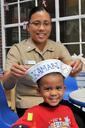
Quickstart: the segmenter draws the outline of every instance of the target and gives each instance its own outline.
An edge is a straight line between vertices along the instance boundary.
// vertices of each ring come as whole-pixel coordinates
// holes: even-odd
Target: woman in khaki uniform
[[[27,30],[30,34],[30,38],[22,41],[22,42],[13,45],[9,51],[7,56],[6,67],[4,77],[4,81],[3,83],[5,88],[8,89],[12,89],[15,85],[16,83],[16,109],[19,116],[22,116],[25,110],[30,107],[43,101],[42,100],[42,99],[37,92],[37,86],[35,87],[34,83],[26,76],[26,72],[28,68],[40,61],[48,59],[59,59],[63,61],[63,62],[72,66],[73,68],[73,70],[71,74],[74,75],[80,71],[82,67],[80,60],[72,61],[72,59],[67,49],[59,42],[55,42],[49,39],[48,39],[50,35],[52,26],[51,25],[51,18],[49,13],[48,12],[48,11],[41,7],[36,7],[32,9],[29,15]]]

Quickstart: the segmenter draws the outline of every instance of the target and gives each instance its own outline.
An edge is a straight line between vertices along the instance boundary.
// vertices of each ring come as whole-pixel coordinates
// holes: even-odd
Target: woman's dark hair
[[[37,6],[33,8],[32,8],[29,14],[29,20],[28,18],[29,22],[31,18],[34,13],[41,11],[46,11],[49,15],[51,17],[47,9],[41,6]]]

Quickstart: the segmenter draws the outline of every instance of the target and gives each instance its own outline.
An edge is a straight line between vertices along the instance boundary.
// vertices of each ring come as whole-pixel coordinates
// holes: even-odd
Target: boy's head
[[[65,64],[59,60],[55,59],[51,59],[43,61],[42,61],[38,63],[28,70],[28,72],[27,72],[30,77],[31,77],[33,81],[37,83],[38,87],[38,90],[46,103],[47,103],[51,106],[55,106],[59,104],[59,103],[62,99],[64,92],[65,88],[64,83],[64,78],[68,76],[70,73],[72,68],[68,65]]]
[[[45,102],[51,106],[55,106],[59,104],[60,100],[61,101],[64,94],[65,87],[64,84],[64,78],[60,73],[54,72],[52,73],[50,73],[44,76],[37,81],[38,86],[38,90],[42,97],[43,97],[44,101]]]

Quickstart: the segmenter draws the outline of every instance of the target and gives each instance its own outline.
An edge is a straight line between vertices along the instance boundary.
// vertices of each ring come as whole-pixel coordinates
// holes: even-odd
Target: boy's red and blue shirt
[[[66,128],[78,128],[78,126],[76,122],[73,114],[71,110],[68,106],[64,105],[61,104],[56,107],[49,107],[43,104],[39,104],[41,105],[38,105],[28,109],[25,113],[24,116],[21,117],[13,126],[21,125],[25,125],[29,128],[61,128],[59,127]]]

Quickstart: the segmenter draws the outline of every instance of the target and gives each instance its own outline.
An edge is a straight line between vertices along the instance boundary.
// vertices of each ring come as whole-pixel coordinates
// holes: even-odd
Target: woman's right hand
[[[26,75],[26,71],[28,70],[28,66],[27,65],[23,65],[15,64],[11,67],[10,72],[11,74],[16,77],[21,77],[25,75]]]

